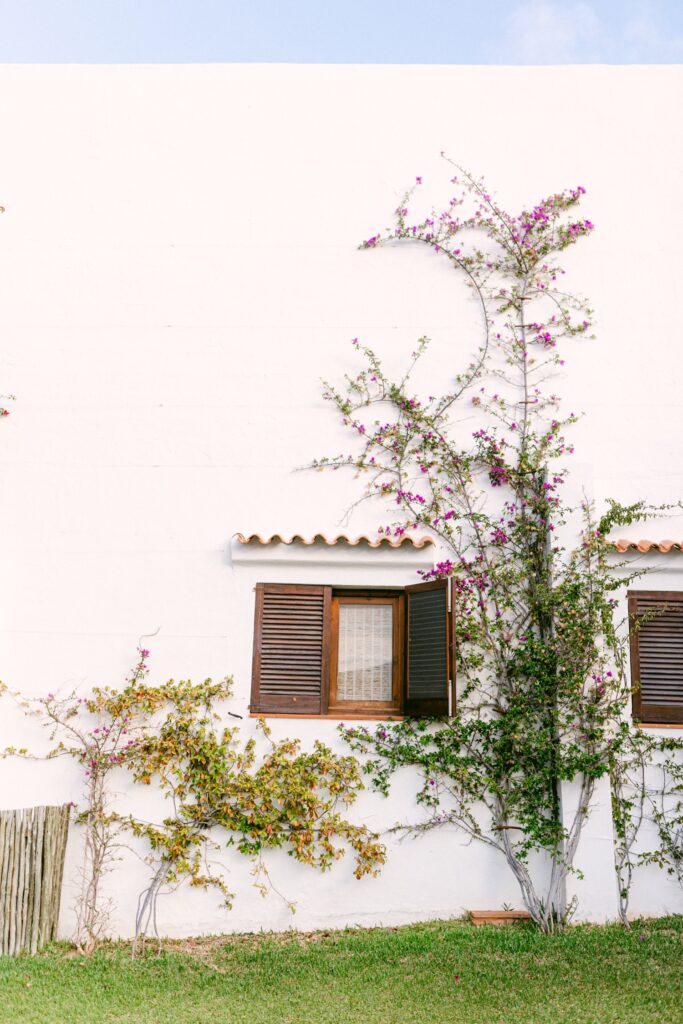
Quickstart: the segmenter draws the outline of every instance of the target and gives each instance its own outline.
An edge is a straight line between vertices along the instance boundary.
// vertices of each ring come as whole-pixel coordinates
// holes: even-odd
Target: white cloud
[[[585,54],[595,52],[599,44],[601,29],[599,19],[591,7],[587,3],[555,4],[533,0],[518,7],[506,18],[501,59],[513,64],[537,64],[570,63],[586,60]]]
[[[647,9],[647,5],[642,4],[642,10],[624,24],[623,34],[625,61],[639,63],[646,62],[677,63],[683,59],[683,35],[665,35],[656,24]]]
[[[504,21],[501,34],[490,52],[492,61],[505,64],[638,63],[675,63],[683,57],[683,36],[666,34],[658,25],[652,4],[645,1],[623,6],[617,24],[603,22],[591,4],[582,1],[570,3],[529,0],[514,8]]]

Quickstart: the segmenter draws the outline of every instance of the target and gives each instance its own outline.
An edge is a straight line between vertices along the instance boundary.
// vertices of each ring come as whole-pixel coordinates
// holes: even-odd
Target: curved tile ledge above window
[[[344,534],[326,535],[319,532],[309,537],[299,534],[288,535],[276,534],[268,536],[238,533],[232,536],[230,547],[232,564],[277,564],[338,565],[344,563],[358,565],[424,565],[426,561],[432,561],[435,547],[434,539],[430,536],[411,532],[397,538],[382,536],[372,538],[366,535],[354,537]]]
[[[643,554],[650,553],[668,554],[670,553],[679,554],[683,552],[683,541],[678,541],[665,539],[660,541],[655,541],[647,539],[636,540],[632,539],[620,539],[612,542],[613,548],[619,553],[635,552]]]

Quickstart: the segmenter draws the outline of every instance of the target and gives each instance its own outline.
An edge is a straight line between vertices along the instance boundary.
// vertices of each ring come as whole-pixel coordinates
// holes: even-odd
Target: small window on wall
[[[392,590],[335,588],[328,586],[257,584],[251,710],[260,714],[327,715],[338,717],[389,717],[401,715],[430,716],[447,715],[452,708],[453,659],[451,649],[452,626],[448,584],[444,580]]]
[[[328,709],[332,711],[359,711],[400,713],[401,708],[403,613],[401,597],[365,597],[352,595],[333,597],[330,636],[330,695]]]
[[[659,591],[633,591],[628,594],[631,656],[631,676],[633,688],[633,716],[644,724],[666,724],[683,723],[683,592]]]

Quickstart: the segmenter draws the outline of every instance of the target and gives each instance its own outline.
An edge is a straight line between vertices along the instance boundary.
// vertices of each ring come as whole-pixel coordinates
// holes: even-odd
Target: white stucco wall
[[[356,244],[386,224],[404,187],[421,174],[426,202],[449,197],[441,150],[486,179],[511,209],[563,187],[584,184],[585,210],[598,230],[565,258],[570,289],[585,292],[597,312],[599,341],[574,343],[562,388],[574,409],[588,414],[575,431],[577,480],[591,495],[675,502],[683,493],[678,333],[681,146],[679,69],[663,67],[485,68],[220,66],[92,67],[0,67],[0,204],[0,390],[19,396],[0,428],[0,675],[11,686],[33,694],[123,680],[140,635],[160,630],[151,642],[153,678],[234,674],[239,707],[245,710],[249,696],[254,582],[344,582],[400,584],[412,582],[423,555],[353,550],[339,561],[328,549],[234,562],[230,539],[235,532],[335,532],[342,510],[358,494],[351,476],[292,473],[315,455],[348,449],[348,440],[320,396],[320,376],[337,379],[354,365],[349,339],[357,335],[401,367],[419,335],[434,338],[422,379],[443,381],[466,360],[476,339],[469,300],[434,256],[408,248],[358,253]],[[275,896],[264,901],[249,886],[247,865],[229,861],[238,898],[229,916],[208,895],[181,893],[164,901],[160,925],[167,934],[406,921],[520,902],[504,863],[451,832],[393,845],[381,880],[354,881],[349,861],[322,878],[280,856],[270,860],[274,881],[300,905],[293,921]],[[608,795],[602,791],[579,856],[587,878],[575,884],[581,918],[604,919],[616,914]],[[72,768],[0,763],[0,806],[21,806],[77,797]],[[115,932],[129,934],[145,868],[128,855],[112,880]],[[406,776],[388,801],[366,794],[356,813],[379,829],[417,813]],[[679,890],[653,870],[634,885],[633,909],[652,914],[683,907]],[[29,742],[30,730],[6,705],[0,718],[0,744]],[[69,934],[78,849],[74,838],[69,849],[62,929]],[[683,589],[683,555],[659,559],[666,586]],[[335,739],[334,722],[296,722],[302,740]],[[364,505],[353,515],[350,532],[374,531],[381,511]],[[683,536],[680,518],[646,530],[653,537]],[[279,721],[274,734],[291,735],[294,723]]]

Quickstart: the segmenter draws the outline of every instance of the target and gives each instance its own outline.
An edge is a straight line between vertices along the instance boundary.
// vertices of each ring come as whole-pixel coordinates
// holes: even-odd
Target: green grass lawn
[[[35,958],[0,958],[0,1021],[25,1024],[250,1024],[409,1024],[459,1022],[466,1024],[617,1024],[683,1023],[683,921],[682,917],[641,922],[628,931],[618,926],[572,928],[560,936],[544,937],[525,924],[498,929],[489,926],[477,929],[462,922],[440,922],[388,930],[353,930],[325,934],[227,937],[168,944],[160,958],[152,952],[133,962],[125,944],[109,944],[90,959],[80,958],[61,943]]]

